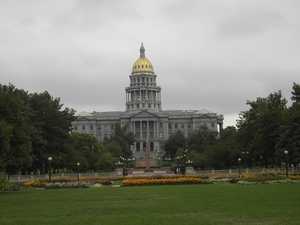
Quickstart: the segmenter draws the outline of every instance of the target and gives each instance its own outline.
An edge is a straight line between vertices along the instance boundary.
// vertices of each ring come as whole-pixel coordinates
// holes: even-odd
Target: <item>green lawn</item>
[[[129,187],[113,187],[107,186],[96,189],[66,190],[49,190],[33,189],[16,192],[0,192],[0,225],[13,224],[31,225],[52,224],[56,225],[81,224],[87,225],[94,224],[129,224],[133,225],[156,224],[203,224],[207,225],[212,224],[244,224],[261,225],[266,224],[270,225],[300,224],[300,184],[252,185],[241,185],[225,183],[220,184],[157,186]]]

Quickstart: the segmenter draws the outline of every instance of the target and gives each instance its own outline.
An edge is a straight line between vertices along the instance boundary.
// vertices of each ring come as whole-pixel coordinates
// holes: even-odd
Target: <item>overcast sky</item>
[[[162,110],[170,110],[174,109],[191,110],[205,109],[223,114],[225,118],[223,127],[235,125],[240,112],[247,109],[246,100],[254,100],[258,97],[266,97],[271,93],[281,90],[284,96],[290,101],[293,82],[300,83],[300,1],[296,0],[228,0],[224,1],[204,0],[89,0],[83,1],[51,0],[0,0],[0,84],[11,84],[30,93],[47,91],[55,98],[59,97],[64,106],[75,109],[78,113],[84,111],[125,111],[125,87],[129,86],[129,77],[134,63],[139,57],[139,49],[143,41],[146,52],[146,56],[152,64],[157,77],[157,84],[162,87]]]

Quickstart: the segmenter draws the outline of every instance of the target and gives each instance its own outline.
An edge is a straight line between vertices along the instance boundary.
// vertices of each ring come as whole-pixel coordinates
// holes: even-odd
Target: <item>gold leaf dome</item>
[[[145,56],[145,49],[142,42],[142,44],[140,48],[140,58],[136,60],[136,61],[133,66],[131,75],[148,74],[154,74],[154,72],[153,67],[151,63]]]

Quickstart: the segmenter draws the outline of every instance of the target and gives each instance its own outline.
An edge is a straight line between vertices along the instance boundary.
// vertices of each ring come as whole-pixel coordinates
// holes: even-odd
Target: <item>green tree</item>
[[[5,163],[5,169],[8,174],[18,172],[22,168],[30,166],[32,159],[31,153],[32,149],[31,144],[30,137],[27,133],[27,125],[28,119],[25,113],[30,110],[30,108],[27,103],[27,94],[25,91],[17,89],[11,84],[7,86],[5,85],[0,85],[0,120],[3,126],[1,130],[11,135],[4,137],[1,134],[1,143],[5,148],[6,154],[4,154],[4,158],[2,159]],[[10,152],[7,155],[7,150]]]
[[[241,157],[241,149],[239,144],[237,140],[237,131],[235,127],[231,126],[227,127],[221,131],[220,136],[218,143],[211,148],[211,154],[208,155],[208,162],[210,162],[210,167],[217,169],[229,169],[234,167],[237,166],[238,162],[238,158]]]
[[[33,166],[29,170],[37,171],[37,169],[42,169],[47,162],[47,158],[50,156],[53,158],[57,158],[64,154],[68,154],[68,151],[63,147],[69,138],[71,129],[71,122],[75,119],[74,115],[75,111],[73,109],[65,108],[63,110],[63,104],[61,104],[59,98],[54,98],[46,91],[39,94],[38,93],[30,94],[29,97],[29,101],[32,112],[28,114],[29,120],[27,129],[32,141],[32,147],[33,149],[32,154],[34,159]],[[55,165],[53,161],[53,165],[55,169]]]
[[[286,125],[283,129],[285,129],[280,137],[277,147],[277,153],[279,156],[286,157],[284,156],[283,156],[283,152],[286,148],[289,152],[288,156],[289,158],[289,162],[295,165],[295,166],[299,165],[300,161],[300,106],[300,84],[293,83],[291,101],[292,99],[292,104],[288,111],[288,121]]]
[[[106,142],[105,145],[109,143],[114,142],[118,144],[121,147],[122,151],[122,155],[124,158],[128,158],[132,156],[131,145],[133,145],[135,141],[135,137],[133,132],[128,131],[128,126],[126,123],[123,127],[118,121],[116,124],[115,122],[114,133]]]
[[[177,150],[180,148],[184,148],[186,145],[186,139],[184,135],[179,131],[174,133],[173,133],[164,144],[164,148],[166,157],[170,157],[173,159],[175,158]]]
[[[10,140],[12,133],[12,127],[7,124],[4,120],[1,120],[0,123],[0,150],[1,148],[0,155],[0,172],[3,171],[4,171],[4,169],[7,165],[7,163],[5,159],[7,158],[10,150]]]
[[[72,133],[70,141],[67,147],[71,153],[72,157],[70,157],[67,165],[69,169],[74,170],[78,161],[80,163],[80,167],[82,171],[90,170],[95,171],[101,170],[106,171],[110,171],[115,168],[115,164],[117,160],[120,155],[113,157],[111,153],[107,149],[107,145],[110,147],[116,147],[121,149],[119,145],[115,142],[108,143],[106,146],[100,145],[98,141],[95,137],[88,134]]]
[[[111,142],[110,142],[107,144],[105,146],[108,151],[109,152],[110,152],[113,157],[118,158],[121,156],[122,156],[122,149],[121,147],[117,142],[113,141]]]
[[[278,163],[278,157],[275,153],[275,148],[282,131],[281,128],[285,123],[287,109],[286,107],[287,101],[282,95],[281,91],[277,91],[279,92],[271,93],[267,98],[259,98],[255,101],[247,101],[247,103],[250,107],[249,111],[244,111],[240,113],[240,118],[237,122],[238,132],[238,138],[244,150],[249,152],[252,157],[254,161],[258,161],[262,158],[266,167],[269,165],[273,166]]]
[[[192,150],[194,150],[200,153],[202,153],[206,150],[205,149],[211,146],[216,144],[218,140],[218,132],[216,131],[209,130],[208,127],[204,126],[202,126],[198,129],[194,130],[191,135],[187,138],[188,148]]]

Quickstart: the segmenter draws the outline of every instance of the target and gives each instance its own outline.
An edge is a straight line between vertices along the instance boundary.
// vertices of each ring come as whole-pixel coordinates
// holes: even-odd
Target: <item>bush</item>
[[[18,183],[11,183],[2,190],[7,191],[20,191],[21,189],[21,185]]]
[[[4,175],[1,173],[0,174],[0,192],[2,189],[3,191],[5,187],[9,185],[9,183],[6,179]]]
[[[54,183],[50,183],[45,186],[45,189],[76,189],[85,188],[89,188],[92,186],[87,182],[56,182]]]

